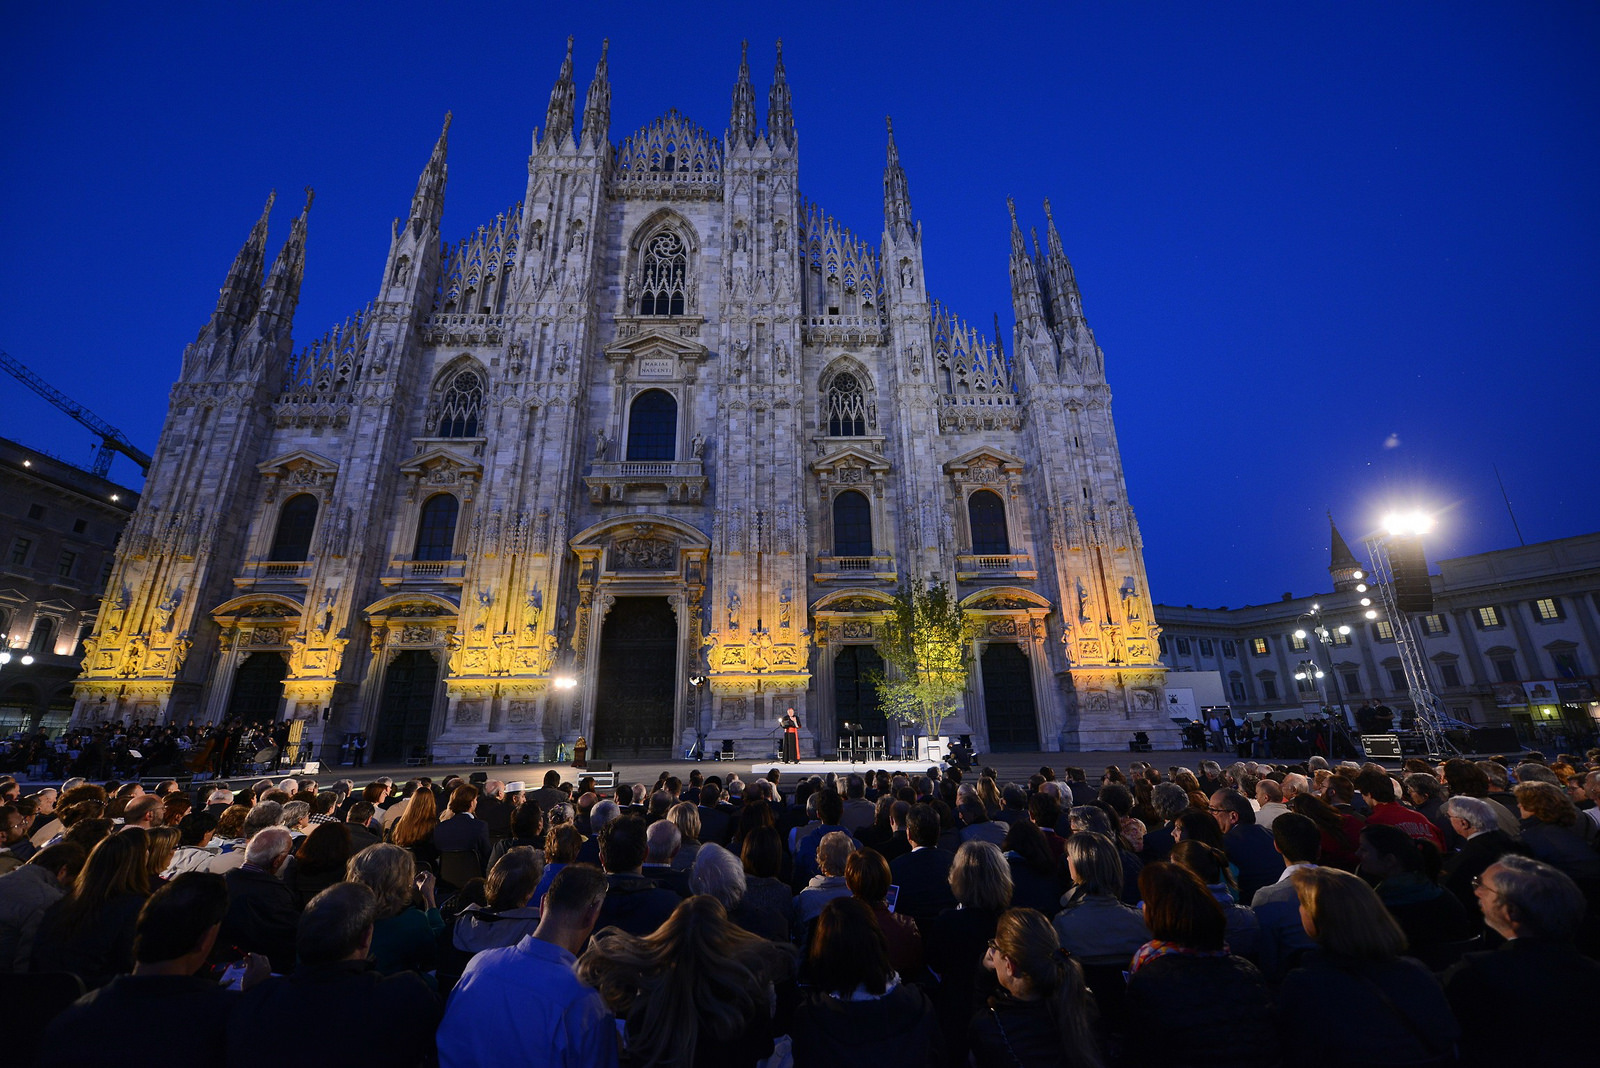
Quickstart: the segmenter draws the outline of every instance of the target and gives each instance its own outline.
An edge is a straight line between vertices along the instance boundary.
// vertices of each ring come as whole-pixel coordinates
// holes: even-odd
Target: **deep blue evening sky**
[[[741,38],[748,37],[763,115],[774,37],[783,36],[800,140],[802,190],[874,244],[880,234],[884,115],[891,112],[925,239],[931,291],[986,331],[996,310],[1010,333],[1005,195],[1015,195],[1025,224],[1043,225],[1041,198],[1051,197],[1111,379],[1126,471],[1157,601],[1232,606],[1326,588],[1327,508],[1353,542],[1393,499],[1446,509],[1433,558],[1517,544],[1491,465],[1498,464],[1528,542],[1600,530],[1596,361],[1600,319],[1600,6],[1591,3],[831,4],[782,5],[334,3],[73,4],[8,2],[0,58],[5,166],[0,169],[0,346],[153,450],[171,382],[269,188],[281,191],[272,242],[281,242],[305,184],[317,188],[296,338],[307,341],[375,295],[393,217],[404,212],[445,110],[454,109],[445,232],[453,240],[521,198],[531,128],[540,125],[567,34],[576,34],[579,94],[610,36],[614,143],[671,106],[719,132],[725,127]],[[87,464],[94,438],[3,375],[0,434]],[[112,474],[137,485],[137,468],[119,457]]]

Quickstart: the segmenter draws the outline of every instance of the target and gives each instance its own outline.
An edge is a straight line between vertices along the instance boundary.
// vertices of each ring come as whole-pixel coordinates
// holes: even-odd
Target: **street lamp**
[[[12,661],[13,655],[10,650],[0,651],[0,666],[4,666]],[[33,663],[35,658],[29,653],[24,652],[19,659],[20,665],[27,666]]]

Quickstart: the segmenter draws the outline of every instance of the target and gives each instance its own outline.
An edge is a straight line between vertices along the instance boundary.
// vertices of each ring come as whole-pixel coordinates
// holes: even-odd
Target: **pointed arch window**
[[[873,555],[871,511],[869,502],[863,494],[854,490],[846,490],[833,498],[833,550],[835,556],[863,557]]]
[[[480,432],[484,397],[484,379],[476,369],[468,368],[457,372],[449,381],[439,398],[436,421],[436,436],[444,438],[478,437]]]
[[[439,493],[428,498],[424,503],[420,513],[416,539],[412,559],[422,561],[450,560],[454,558],[454,541],[459,513],[459,503],[453,494]]]
[[[631,402],[626,455],[626,461],[671,461],[676,459],[677,417],[677,402],[671,394],[659,389],[651,389],[640,394]]]
[[[864,436],[867,432],[867,415],[864,391],[860,382],[854,374],[846,372],[836,375],[830,384],[827,397],[827,426],[829,436]]]
[[[308,559],[319,506],[317,498],[310,494],[302,493],[289,497],[280,511],[268,560],[278,562],[300,562]]]
[[[644,247],[641,266],[642,270],[640,290],[640,315],[683,315],[686,310],[686,287],[688,260],[687,248],[682,238],[673,230],[664,230],[649,238]]]
[[[980,490],[968,496],[968,514],[972,543],[972,553],[979,555],[1005,555],[1011,553],[1004,504],[997,494],[988,490]]]

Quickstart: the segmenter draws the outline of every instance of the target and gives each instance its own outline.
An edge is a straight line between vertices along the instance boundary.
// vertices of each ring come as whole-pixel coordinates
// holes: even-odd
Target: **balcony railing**
[[[314,564],[304,561],[282,562],[258,560],[251,560],[244,563],[234,581],[235,587],[248,588],[260,582],[302,583],[309,577]]]
[[[703,475],[703,466],[700,460],[686,461],[641,461],[597,462],[592,465],[590,475],[596,477],[627,478],[674,478],[697,477]]]
[[[1003,576],[1029,577],[1036,575],[1030,554],[957,554],[957,578],[967,579]]]
[[[888,555],[844,556],[823,555],[817,558],[817,573],[814,577],[818,582],[839,581],[893,581],[895,576],[893,558]]]
[[[702,499],[707,485],[703,461],[697,458],[688,460],[618,461],[600,461],[592,463],[584,480],[590,491],[592,503],[624,503],[637,490],[665,491],[668,501],[694,504]]]
[[[380,580],[384,586],[397,586],[407,581],[442,582],[458,586],[464,578],[466,563],[464,559],[442,560],[409,560],[397,559],[392,561],[387,571]]]

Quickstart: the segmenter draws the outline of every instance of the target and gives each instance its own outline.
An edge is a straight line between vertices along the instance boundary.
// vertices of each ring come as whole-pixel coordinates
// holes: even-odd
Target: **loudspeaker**
[[[1413,536],[1391,536],[1388,545],[1397,609],[1404,614],[1420,614],[1432,612],[1434,604],[1431,580],[1421,539]]]
[[[1468,732],[1468,751],[1480,753],[1510,753],[1523,751],[1524,746],[1518,741],[1515,729],[1509,726],[1472,728]]]
[[[613,764],[609,761],[603,761],[591,760],[587,762],[586,771],[591,773],[596,772],[610,772]]]
[[[469,774],[469,784],[476,786],[481,787],[488,781],[488,772],[474,771]]]

